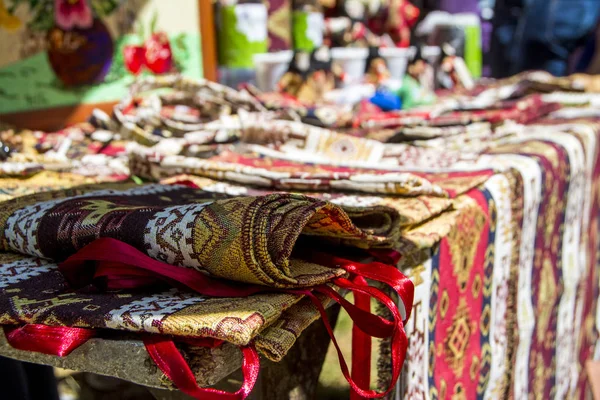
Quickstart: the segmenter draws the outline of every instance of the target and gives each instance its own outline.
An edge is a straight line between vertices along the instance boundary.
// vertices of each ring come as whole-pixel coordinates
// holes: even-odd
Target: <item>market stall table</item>
[[[479,88],[476,94],[443,99],[431,109],[362,117],[370,128],[347,136],[329,129],[309,126],[293,119],[294,108],[269,113],[238,93],[224,93],[241,107],[250,104],[253,111],[233,119],[230,115],[195,124],[173,122],[173,110],[155,98],[132,105],[126,102],[118,106],[112,120],[95,115],[95,127],[113,130],[143,143],[127,146],[128,174],[167,185],[178,184],[229,197],[267,196],[282,191],[298,191],[339,206],[357,223],[369,222],[367,231],[380,237],[379,245],[392,249],[388,264],[397,262],[393,255],[401,255],[398,267],[412,278],[415,288],[413,311],[406,325],[409,341],[399,395],[405,398],[476,398],[525,398],[533,392],[542,397],[583,397],[587,388],[585,361],[598,356],[598,322],[597,317],[600,176],[598,104],[596,96],[582,93],[541,93],[569,88],[569,80],[555,82],[532,75],[501,82],[499,87]],[[379,384],[384,388],[392,375],[388,355],[383,350],[379,365]],[[176,127],[179,133],[195,127],[194,133],[172,141],[159,136]],[[205,90],[205,83],[178,82],[177,90]],[[36,189],[24,180],[8,196],[22,195]],[[162,120],[157,126],[148,123],[149,115],[158,109]],[[304,310],[313,317],[303,319],[303,329],[319,316],[316,310]],[[144,89],[156,89],[155,82],[144,82]],[[340,238],[336,244],[362,243]],[[281,356],[302,346],[282,349]],[[232,142],[242,142],[243,146],[228,146]],[[382,143],[392,139],[403,143]]]

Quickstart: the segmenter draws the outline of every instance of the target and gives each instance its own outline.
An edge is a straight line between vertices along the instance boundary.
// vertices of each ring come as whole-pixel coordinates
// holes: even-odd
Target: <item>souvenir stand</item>
[[[156,398],[314,398],[328,347],[333,346],[352,398],[585,398],[590,389],[587,365],[600,358],[598,309],[600,224],[600,98],[598,76],[580,75],[558,78],[535,70],[502,80],[481,79],[480,29],[470,16],[428,25],[435,38],[425,45],[408,46],[420,11],[405,0],[385,2],[296,2],[222,1],[185,0],[186,16],[161,1],[117,2],[1,1],[0,27],[26,43],[0,71],[0,210],[0,356],[100,375],[144,385]],[[340,312],[352,320],[351,337],[333,333]],[[49,20],[36,6],[57,7]],[[281,21],[293,21],[291,32],[281,30]],[[225,40],[215,32],[232,25]],[[91,43],[96,59],[89,63]]]

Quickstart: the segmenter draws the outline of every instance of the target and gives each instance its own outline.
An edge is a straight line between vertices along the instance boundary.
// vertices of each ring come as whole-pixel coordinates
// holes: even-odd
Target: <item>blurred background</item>
[[[332,90],[368,82],[376,83],[394,93],[407,108],[427,100],[427,96],[405,88],[416,86],[430,91],[472,86],[474,80],[489,77],[500,78],[533,69],[544,70],[559,76],[580,72],[594,73],[600,70],[597,46],[599,4],[597,0],[376,0],[175,0],[168,2],[153,0],[0,0],[0,120],[15,125],[29,124],[27,128],[54,129],[80,120],[94,108],[108,110],[127,93],[127,88],[138,75],[158,75],[177,72],[196,78],[203,76],[236,87],[240,84],[253,84],[263,91],[280,89],[301,99],[344,99],[349,93]],[[300,72],[306,85],[294,84],[286,72]],[[375,93],[374,88],[362,87],[358,91],[364,97]],[[388,107],[402,107],[394,102]]]

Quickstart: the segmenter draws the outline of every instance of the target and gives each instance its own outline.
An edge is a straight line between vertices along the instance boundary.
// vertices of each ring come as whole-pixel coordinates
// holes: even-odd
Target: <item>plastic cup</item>
[[[368,48],[354,48],[350,47],[344,48],[332,48],[331,51],[332,62],[333,62],[341,66],[343,70],[348,76],[348,81],[344,84],[350,84],[362,82],[365,72],[366,62],[368,55]]]
[[[288,69],[289,65],[292,60],[293,55],[293,51],[289,50],[279,52],[255,54],[254,57],[254,62],[256,69],[256,80],[258,88],[263,91],[274,91],[277,87],[279,80]]]
[[[385,59],[387,66],[392,78],[400,80],[404,77],[409,60],[413,57],[416,51],[415,47],[405,48],[389,47],[391,48],[379,48],[379,54]]]

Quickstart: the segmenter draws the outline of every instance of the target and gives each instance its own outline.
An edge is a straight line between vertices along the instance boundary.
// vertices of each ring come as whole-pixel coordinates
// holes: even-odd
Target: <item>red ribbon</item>
[[[352,366],[351,377],[359,386],[370,388],[371,354],[371,349],[372,343],[371,336],[362,331],[355,323],[352,329]],[[371,311],[371,300],[369,296],[365,294],[354,292],[354,299],[356,307],[368,313]],[[362,277],[356,277],[353,281],[353,283],[364,286],[368,286],[366,280]],[[356,400],[361,398],[359,394],[352,390],[350,396],[350,400]]]
[[[400,311],[402,315],[402,321],[405,322],[410,318],[414,296],[414,286],[411,280],[403,274],[395,267],[378,262],[377,261],[365,264],[341,258],[333,255],[322,253],[314,253],[307,257],[312,261],[333,267],[341,268],[355,276],[359,276],[379,282],[383,283],[391,287],[398,295],[402,301]]]
[[[177,282],[186,286],[200,294],[213,297],[246,297],[253,294],[268,291],[267,287],[255,285],[242,285],[231,282],[213,278],[193,269],[176,266],[155,260],[128,244],[112,238],[100,238],[86,246],[63,262],[59,264],[59,268],[71,285],[77,288],[82,287],[90,283],[92,278],[103,278],[107,287],[111,289],[131,288],[138,284],[154,283],[160,280],[172,283]],[[89,265],[88,261],[96,261]],[[90,271],[89,266],[96,269]]]
[[[96,279],[102,279],[108,288],[132,288],[155,283],[160,280],[172,283],[180,283],[201,294],[216,297],[242,297],[261,292],[277,291],[307,296],[315,305],[322,317],[328,332],[337,351],[342,371],[353,391],[353,399],[360,397],[369,398],[381,397],[392,390],[400,374],[408,344],[402,321],[410,316],[414,288],[409,280],[395,268],[378,262],[363,264],[324,254],[313,255],[316,262],[333,267],[342,268],[354,275],[353,281],[341,277],[333,282],[340,287],[351,291],[355,294],[356,304],[351,304],[327,284],[311,288],[314,292],[323,294],[337,302],[348,312],[354,322],[353,335],[353,370],[351,375],[340,348],[334,336],[323,305],[309,289],[286,290],[254,285],[241,285],[209,277],[196,270],[171,265],[153,259],[131,246],[115,239],[101,238],[88,245],[59,265],[69,282],[78,287],[85,285]],[[148,352],[157,365],[175,384],[182,391],[196,398],[209,399],[243,399],[250,393],[256,381],[260,367],[258,354],[252,345],[241,348],[244,358],[242,369],[244,376],[244,383],[238,392],[232,393],[199,387],[192,372],[171,339],[159,336],[148,336],[144,340]],[[94,335],[95,331],[78,328],[52,327],[37,325],[27,325],[7,333],[7,338],[14,347],[32,351],[39,351],[49,354],[65,355]],[[370,371],[371,337],[386,338],[391,337],[392,355],[392,383],[383,394],[369,389]],[[368,286],[365,278],[387,283],[398,293],[404,306],[403,317],[392,299],[376,288]],[[370,298],[376,298],[389,309],[393,317],[392,322],[370,312]],[[181,340],[194,345],[214,348],[223,342],[208,338],[182,338]],[[50,334],[51,340],[45,341]]]
[[[328,320],[326,312],[322,304],[319,300],[313,293],[307,291],[302,294],[309,297],[321,315],[322,319],[336,350],[342,373],[349,384],[355,396],[359,396],[359,398],[377,398],[382,397],[388,394],[392,391],[399,376],[404,360],[408,343],[405,332],[402,325],[398,311],[393,302],[388,297],[384,304],[391,310],[395,310],[392,314],[394,318],[394,328],[391,339],[392,347],[392,380],[388,388],[382,393],[360,387],[354,380],[350,374],[345,358],[333,333],[333,330]],[[354,285],[350,282],[345,288],[354,291],[373,294],[377,291],[381,296],[387,297],[375,288],[375,291],[364,291],[365,287],[358,285]],[[358,329],[366,333],[371,329],[366,321],[360,319],[353,321]],[[356,375],[361,376],[366,375],[366,372],[359,369]],[[376,335],[372,335],[378,337],[388,337],[381,331]],[[314,291],[320,291],[318,287]],[[359,366],[356,368],[363,368],[363,366]],[[374,294],[373,297],[379,297]]]
[[[396,305],[391,299],[378,289],[368,286],[357,285],[346,279],[342,278],[338,278],[335,282],[339,287],[356,292],[366,294],[376,299],[385,305],[391,313],[393,318],[393,331],[391,336],[392,379],[388,388],[382,394],[371,390],[364,390],[355,385],[351,379],[345,375],[353,390],[359,395],[368,398],[374,398],[384,396],[392,391],[400,375],[401,370],[406,354],[408,342],[402,321],[402,318]],[[367,333],[360,321],[354,320],[358,328]]]
[[[9,344],[16,349],[43,353],[52,355],[65,356],[94,336],[96,332],[92,329],[58,326],[52,326],[37,324],[30,324],[18,327],[4,327],[4,333]]]
[[[243,357],[242,370],[244,380],[240,389],[234,393],[231,393],[215,389],[199,387],[192,371],[172,340],[161,336],[154,335],[144,338],[144,344],[150,356],[163,373],[172,381],[179,390],[197,399],[208,400],[232,400],[245,399],[251,392],[257,380],[260,369],[260,363],[258,353],[253,345],[241,347]]]
[[[172,340],[162,336],[152,335],[144,338],[144,344],[150,356],[156,364],[179,389],[190,396],[203,400],[220,399],[234,400],[245,399],[250,393],[256,382],[260,368],[258,353],[252,344],[241,348],[243,357],[242,370],[244,381],[241,388],[236,393],[231,393],[219,390],[199,387],[192,371]],[[19,327],[5,327],[4,331],[8,342],[11,346],[20,350],[37,352],[63,357],[96,335],[96,331],[92,329],[69,327],[59,327],[36,324],[30,324]],[[220,346],[224,341],[207,338],[200,338],[196,339],[184,339],[183,341],[195,346],[212,348]]]
[[[366,297],[367,294],[382,302],[394,316],[396,330],[392,335],[391,343],[392,347],[392,383],[382,395],[388,394],[392,389],[400,375],[401,369],[405,359],[408,342],[402,321],[406,322],[410,316],[414,297],[414,284],[396,268],[379,262],[373,262],[366,264],[355,262],[327,254],[319,253],[313,253],[311,260],[323,264],[344,269],[355,276],[354,283],[344,278],[339,278],[334,281],[336,285],[353,291],[358,307],[369,312],[370,304],[370,297]],[[352,400],[363,397],[372,398],[375,392],[361,390],[353,385],[353,379],[359,381],[363,387],[369,387],[370,379],[370,368],[371,340],[361,334],[366,332],[357,323],[357,319],[354,318],[352,354],[353,360],[352,380],[345,375],[352,388],[351,396]],[[391,299],[375,288],[368,286],[364,278],[370,279],[387,284],[394,289],[402,301],[403,308],[400,312]],[[397,257],[394,251],[380,254],[386,257]],[[364,292],[356,291],[356,284],[363,286]],[[378,255],[376,251],[371,255]],[[376,335],[370,334],[370,336],[379,337]]]

